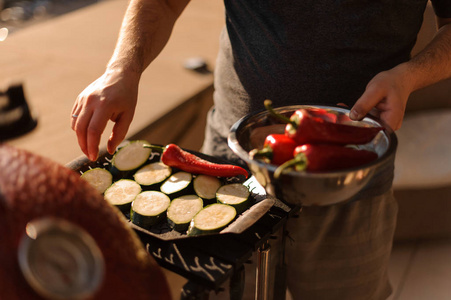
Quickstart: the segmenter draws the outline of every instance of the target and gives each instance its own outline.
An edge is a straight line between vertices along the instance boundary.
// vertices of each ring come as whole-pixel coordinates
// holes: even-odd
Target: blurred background
[[[36,23],[80,8],[103,0],[24,0],[0,0],[0,28],[6,28],[10,34],[11,33],[19,29],[32,25]]]
[[[6,90],[11,83],[23,83],[26,98],[38,118],[38,127],[28,135],[7,141],[12,145],[52,159],[61,164],[66,164],[82,155],[75,136],[69,125],[71,108],[78,94],[102,73],[114,49],[119,29],[128,1],[124,0],[40,0],[32,1],[0,0],[0,90]],[[451,180],[451,79],[412,94],[403,127],[398,131],[399,147],[396,160],[394,191],[400,206],[390,273],[395,292],[389,300],[451,299]],[[200,150],[206,113],[212,103],[213,79],[211,72],[199,72],[186,67],[186,62],[202,60],[209,71],[213,70],[219,42],[219,36],[224,24],[223,3],[218,0],[193,0],[176,24],[171,39],[162,53],[143,74],[140,86],[138,106],[127,139],[145,138],[152,143],[165,144],[171,142],[192,150]],[[429,4],[424,17],[424,22],[414,53],[419,51],[429,42],[436,30],[433,10]],[[171,278],[176,295],[185,279],[175,276]],[[111,128],[111,123],[102,137],[101,147],[105,147]]]

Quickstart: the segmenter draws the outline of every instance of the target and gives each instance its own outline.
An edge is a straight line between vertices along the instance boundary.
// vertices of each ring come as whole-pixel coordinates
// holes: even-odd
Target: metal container
[[[360,121],[353,121],[354,125],[361,126],[381,126],[385,128],[370,143],[356,147],[374,151],[379,155],[377,160],[359,167],[339,171],[318,173],[293,171],[285,172],[277,179],[273,178],[277,166],[257,160],[253,160],[248,153],[253,149],[261,148],[267,135],[274,133],[284,133],[285,125],[275,118],[267,111],[262,111],[245,116],[233,125],[229,134],[228,143],[233,152],[246,162],[252,173],[269,194],[290,205],[305,206],[317,205],[322,206],[335,204],[348,201],[366,186],[374,175],[387,164],[393,161],[397,145],[397,138],[393,131],[379,121],[369,116]],[[305,108],[322,108],[339,115],[341,114],[348,115],[350,110],[341,107],[302,105],[296,105],[274,108],[275,111],[289,117],[298,109]]]

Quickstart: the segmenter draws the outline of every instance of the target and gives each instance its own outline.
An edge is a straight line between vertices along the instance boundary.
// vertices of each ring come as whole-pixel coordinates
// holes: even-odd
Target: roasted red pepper
[[[151,148],[161,153],[161,160],[165,165],[176,168],[194,174],[201,174],[220,177],[232,177],[240,175],[243,175],[247,178],[249,174],[244,168],[230,164],[220,164],[211,162],[201,158],[180,148],[180,147],[174,144],[168,144],[167,146],[163,147],[155,145],[146,145],[145,147]]]
[[[293,152],[297,145],[296,142],[284,134],[269,134],[266,138],[262,149],[255,149],[250,152],[250,156],[254,159],[262,159],[266,162],[277,165],[280,165],[289,160],[293,158]]]
[[[328,144],[304,144],[296,147],[293,154],[294,158],[278,167],[274,175],[277,179],[283,171],[288,168],[293,168],[297,171],[303,171],[318,172],[333,171],[357,167],[376,160],[378,157],[377,153],[367,150],[353,148],[340,145]]]
[[[266,100],[265,105],[270,113],[287,123],[285,130],[285,134],[294,140],[299,144],[324,143],[330,143],[343,145],[350,144],[365,144],[371,141],[383,128],[381,127],[366,127],[335,123],[326,121],[324,118],[316,117],[310,113],[308,109],[300,109],[294,112],[289,118],[277,113],[272,109],[270,100]]]

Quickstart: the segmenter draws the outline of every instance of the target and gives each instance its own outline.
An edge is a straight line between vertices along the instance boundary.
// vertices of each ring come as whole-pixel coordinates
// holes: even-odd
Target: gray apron
[[[220,47],[215,70],[215,82],[214,105],[209,112],[202,151],[208,154],[228,159],[239,164],[245,164],[227,147],[227,136],[232,125],[246,114],[263,109],[263,101],[270,98],[275,106],[302,104],[313,104],[332,105],[344,103],[351,107],[364,91],[367,84],[373,76],[409,59],[410,53],[421,25],[427,0],[312,0],[308,1],[278,0],[225,0],[226,14],[226,25],[220,37]],[[348,203],[324,207],[304,207],[298,218],[290,219],[287,224],[289,238],[287,242],[288,287],[294,299],[311,300],[387,299],[391,292],[387,271],[396,222],[397,206],[391,190],[394,162],[390,161],[378,171],[377,175],[363,191]],[[450,1],[435,0],[436,8],[447,14],[451,12]]]

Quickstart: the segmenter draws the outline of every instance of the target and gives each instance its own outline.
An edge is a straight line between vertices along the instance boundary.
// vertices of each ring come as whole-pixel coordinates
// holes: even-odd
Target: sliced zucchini
[[[222,186],[217,190],[216,195],[217,202],[219,203],[233,206],[236,210],[238,214],[239,214],[246,210],[250,205],[250,192],[248,187],[242,184],[238,183],[233,183],[231,184],[227,184]]]
[[[165,181],[163,183],[160,187],[160,191],[166,194],[171,196],[173,199],[184,194],[191,194],[192,180],[192,174],[184,171],[180,171],[173,174]]]
[[[216,177],[205,175],[199,175],[194,178],[193,183],[193,187],[196,194],[200,197],[205,200],[208,200],[215,199],[216,195],[216,192],[222,184],[220,180]]]
[[[108,187],[112,185],[113,178],[112,174],[107,170],[102,168],[94,168],[89,170],[88,170],[81,175],[81,178],[87,181],[99,194],[103,194]]]
[[[165,180],[170,176],[172,172],[172,168],[168,166],[161,162],[155,162],[146,165],[140,168],[133,176],[135,181],[141,185],[149,187],[161,183]]]
[[[122,179],[115,182],[107,189],[104,194],[104,198],[111,204],[117,207],[125,213],[130,211],[131,203],[141,191],[141,186],[136,182],[132,180],[126,179]]]
[[[129,171],[134,170],[138,168],[144,164],[148,159],[152,151],[150,148],[142,147],[149,144],[146,140],[137,140],[130,142],[118,150],[115,154],[112,159],[112,166],[120,171]]]
[[[137,195],[132,203],[131,208],[130,218],[133,223],[141,227],[146,228],[151,227],[159,222],[164,219],[167,210],[171,202],[170,198],[162,192],[154,191],[144,191]]]
[[[168,224],[175,230],[182,232],[187,230],[192,219],[203,207],[203,200],[195,195],[185,195],[178,198],[173,199],[167,211]]]
[[[214,203],[205,207],[191,220],[187,234],[191,236],[196,235],[201,235],[205,234],[218,233],[235,219],[237,213],[234,207],[232,206],[218,203]]]

